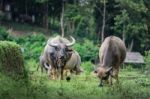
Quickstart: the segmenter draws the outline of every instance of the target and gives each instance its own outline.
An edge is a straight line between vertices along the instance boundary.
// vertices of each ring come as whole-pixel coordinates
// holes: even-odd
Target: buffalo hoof
[[[65,79],[69,82],[71,78],[69,77],[68,77]]]

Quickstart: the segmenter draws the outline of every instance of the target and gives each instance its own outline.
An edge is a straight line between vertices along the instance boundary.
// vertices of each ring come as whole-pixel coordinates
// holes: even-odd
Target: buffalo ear
[[[94,73],[97,73],[98,71],[97,67],[94,71]]]
[[[110,74],[110,72],[111,72],[113,68],[111,67],[106,70],[106,74]]]
[[[97,73],[97,70],[94,70],[94,73]]]
[[[73,53],[73,51],[67,51],[68,55],[67,55],[69,59],[70,59]]]
[[[72,52],[73,50],[73,49],[69,47],[68,46],[66,50],[69,52]]]

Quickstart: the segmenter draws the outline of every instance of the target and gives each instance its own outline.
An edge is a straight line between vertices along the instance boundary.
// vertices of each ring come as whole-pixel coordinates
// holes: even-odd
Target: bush
[[[145,55],[144,59],[146,63],[145,72],[146,74],[150,74],[150,50],[145,52]]]
[[[9,34],[7,33],[9,32],[5,32],[7,31],[2,27],[0,27],[0,40],[7,40]]]
[[[145,62],[150,62],[150,50],[145,52],[145,58],[144,56]]]
[[[24,67],[23,56],[21,52],[20,47],[18,44],[12,42],[4,41],[0,41],[0,72],[4,73],[13,77],[16,77],[17,74],[17,77],[24,75]]]
[[[16,42],[21,45],[23,50],[24,50],[24,58],[27,60],[31,59],[35,59],[37,62],[41,53],[44,48],[44,47],[46,44],[46,39],[44,35],[42,34],[37,34],[39,35],[35,34],[31,34],[33,35],[29,35],[22,37],[20,37]]]
[[[74,49],[78,52],[79,52],[79,53],[81,57],[82,61],[90,61],[94,60],[98,58],[99,47],[98,47],[91,41],[87,39],[85,39],[83,43],[77,43],[74,45]]]
[[[92,62],[86,61],[88,62],[82,62],[81,67],[83,67],[85,75],[86,74],[90,74],[90,71],[91,73],[94,69],[94,64],[90,63]]]
[[[32,34],[20,37],[15,37],[6,32],[6,30],[2,27],[0,27],[0,40],[4,41],[4,40],[16,42],[21,45],[21,49],[24,51],[23,55],[24,53],[24,58],[27,59],[27,60],[32,58],[33,59],[38,60],[41,53],[42,49],[44,49],[44,47],[46,40],[45,36],[42,34],[38,34],[38,35],[36,34]]]

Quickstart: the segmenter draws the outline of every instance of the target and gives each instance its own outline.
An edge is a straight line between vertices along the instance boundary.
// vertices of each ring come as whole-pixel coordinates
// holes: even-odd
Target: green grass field
[[[87,74],[88,73],[84,73],[80,75],[74,76],[76,75],[72,75],[70,83],[65,80],[51,80],[48,78],[46,73],[41,73],[41,71],[36,71],[36,67],[37,65],[36,63],[32,61],[32,63],[30,60],[30,62],[25,65],[28,69],[28,75],[29,75],[28,79],[19,80],[17,81],[3,75],[0,75],[0,99],[150,99],[150,76],[143,73],[141,70],[137,69],[130,69],[132,70],[125,69],[121,69],[119,76],[120,83],[118,84],[114,83],[114,85],[112,86],[106,85],[103,87],[98,87],[99,81],[96,76],[91,73]]]

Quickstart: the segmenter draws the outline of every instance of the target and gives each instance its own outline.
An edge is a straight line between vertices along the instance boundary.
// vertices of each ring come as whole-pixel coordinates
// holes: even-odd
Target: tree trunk
[[[47,0],[44,5],[44,9],[43,22],[43,27],[46,29],[47,33],[49,28],[47,27],[49,27],[48,20],[48,0]]]
[[[25,15],[28,16],[28,5],[26,0],[25,3]]]
[[[125,42],[125,38],[126,40],[125,33],[125,25],[123,25],[123,30],[122,37],[124,44]]]
[[[134,42],[133,38],[131,42],[131,43],[128,48],[128,51],[131,52],[133,48]]]
[[[105,23],[106,19],[105,21],[106,13],[106,1],[104,0],[103,5],[103,19],[102,23],[103,21],[102,25],[101,36],[101,42],[105,41],[104,40],[104,35],[105,27]]]
[[[101,33],[101,42],[105,41],[104,40],[104,36],[105,26],[105,21],[106,9],[106,5],[105,0],[104,1],[103,5],[104,3],[103,8],[103,23]]]
[[[0,10],[4,9],[3,8],[3,0],[1,0],[0,3]]]
[[[62,5],[62,10],[60,22],[61,22],[61,27],[62,37],[64,37],[64,22],[63,24],[64,16],[64,4],[65,2],[63,0]]]

